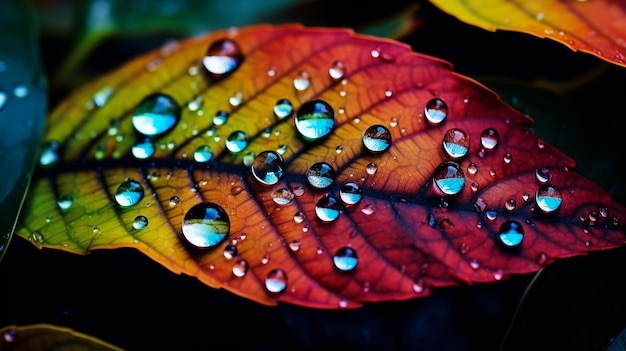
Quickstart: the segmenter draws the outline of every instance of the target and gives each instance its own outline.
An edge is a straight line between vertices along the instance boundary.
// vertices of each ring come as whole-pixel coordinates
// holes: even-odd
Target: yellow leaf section
[[[53,350],[76,351],[122,351],[123,349],[88,335],[74,331],[74,330],[49,324],[34,324],[22,326],[11,325],[0,328],[0,333],[3,337],[0,340],[0,350],[23,351],[42,351]]]
[[[522,0],[518,1],[508,0],[432,0],[430,1],[444,11],[467,23],[490,31],[503,30],[522,32],[542,38],[548,38],[564,44],[573,50],[589,53],[609,62],[626,67],[626,9],[622,1],[602,0]]]

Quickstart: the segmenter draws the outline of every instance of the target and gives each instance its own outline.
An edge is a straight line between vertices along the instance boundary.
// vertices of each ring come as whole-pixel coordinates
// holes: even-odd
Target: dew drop
[[[499,142],[499,134],[495,129],[491,128],[487,128],[482,132],[481,137],[481,143],[482,147],[486,150],[491,150],[495,149]]]
[[[298,223],[302,223],[305,219],[306,218],[305,214],[301,211],[297,211],[294,215],[293,220],[294,218],[294,222]]]
[[[6,343],[11,343],[15,341],[16,339],[17,333],[16,329],[11,328],[11,329],[6,330],[3,335],[3,338]],[[0,61],[1,64],[3,62],[1,61]]]
[[[541,183],[546,183],[550,180],[551,176],[549,169],[545,168],[538,168],[540,169],[536,169],[535,175],[538,182]]]
[[[191,244],[199,248],[209,248],[218,245],[228,234],[230,227],[230,222],[227,214],[221,206],[211,202],[195,204],[185,215],[182,225],[182,232],[185,239]]]
[[[309,185],[317,189],[324,189],[330,187],[334,183],[336,175],[336,171],[331,165],[326,162],[317,162],[308,169],[306,173],[307,180]]]
[[[299,197],[303,195],[304,195],[305,191],[304,187],[299,185],[298,185],[294,187],[293,190],[295,196]]]
[[[361,201],[362,197],[362,190],[357,183],[351,182],[347,182],[341,187],[340,192],[340,197],[344,204],[349,205],[356,205]]]
[[[277,183],[283,175],[285,166],[284,160],[280,154],[274,151],[267,150],[269,151],[264,151],[255,156],[251,166],[252,173],[256,180],[266,185],[272,185]]]
[[[281,269],[275,269],[270,271],[267,276],[264,283],[267,291],[272,294],[278,294],[282,293],[286,290],[287,282],[287,276],[286,272]]]
[[[197,148],[194,152],[193,156],[195,161],[200,163],[204,163],[208,162],[212,159],[213,155],[211,148],[207,145],[202,145]]]
[[[520,246],[522,242],[524,237],[524,233],[523,228],[520,223],[515,221],[509,220],[502,224],[499,230],[498,237],[500,244],[507,248],[515,248]]]
[[[286,118],[290,116],[293,112],[293,106],[291,102],[287,99],[279,99],[276,103],[274,107],[273,111],[276,117],[281,120]]]
[[[338,81],[342,79],[345,75],[345,68],[346,70],[345,63],[341,60],[336,60],[329,69],[328,71],[330,78],[334,81]]]
[[[247,261],[243,259],[239,259],[234,263],[232,268],[232,272],[234,276],[240,278],[245,276],[248,270],[248,265]]]
[[[505,202],[505,209],[509,211],[511,211],[515,210],[516,206],[516,200],[511,198]]]
[[[465,183],[465,177],[463,172],[457,163],[450,161],[446,161],[439,165],[435,170],[433,176],[434,183],[439,191],[446,195],[456,195],[462,190]]]
[[[0,92],[0,109],[5,106],[7,99],[7,94],[5,92],[1,91]]]
[[[245,153],[242,159],[242,163],[247,167],[251,167],[254,162],[255,157],[255,153],[252,151]]]
[[[148,221],[147,217],[143,216],[144,215],[140,215],[136,217],[135,218],[132,224],[132,225],[135,230],[139,230],[144,228],[148,225]]]
[[[336,197],[330,194],[326,194],[319,199],[316,205],[315,210],[317,216],[321,221],[326,222],[330,222],[334,221],[338,218],[341,213],[341,206],[339,202]]]
[[[493,276],[495,280],[499,281],[503,279],[503,275],[504,273],[502,269],[496,269],[498,270],[494,271]]]
[[[528,200],[530,195],[526,192],[525,191],[522,195],[522,199],[525,201],[527,201]]]
[[[371,125],[365,132],[362,138],[363,146],[369,151],[374,153],[378,153],[386,151],[390,147],[392,140],[391,134],[389,130],[385,127],[381,125]]]
[[[74,201],[72,196],[70,195],[66,195],[61,197],[57,200],[57,205],[61,211],[62,212],[68,211],[73,205]]]
[[[476,182],[472,182],[470,187],[473,192],[477,192],[479,188],[479,184]]]
[[[427,102],[424,112],[427,121],[433,125],[438,125],[442,123],[445,119],[447,115],[448,111],[448,107],[446,103],[442,99],[438,98],[433,98]]]
[[[146,136],[156,136],[170,131],[178,121],[180,117],[180,108],[175,100],[171,97],[167,95],[159,93],[155,93],[148,96],[141,101],[137,106],[134,111],[132,119],[132,123],[135,129],[140,133]]]
[[[506,153],[503,158],[503,160],[506,164],[510,164],[512,161],[512,155],[510,153]]]
[[[192,100],[187,103],[187,108],[191,111],[198,111],[203,105],[204,101],[201,95],[196,95]]]
[[[443,140],[443,147],[446,154],[452,158],[457,159],[464,157],[468,152],[470,143],[468,134],[462,130],[458,129],[448,129],[444,135]]]
[[[120,184],[117,189],[115,196],[115,200],[117,204],[121,207],[129,207],[137,204],[143,198],[144,194],[144,189],[140,183],[132,179],[128,179],[128,180]]]
[[[327,102],[320,100],[313,100],[306,102],[298,109],[295,120],[295,125],[301,136],[307,140],[312,141],[319,139],[330,133],[334,126],[335,122],[335,114],[333,109]]]
[[[301,245],[299,240],[293,240],[293,241],[289,243],[289,247],[292,252],[297,252],[301,249],[300,248]]]
[[[229,99],[229,104],[234,107],[240,106],[243,101],[243,93],[239,91],[236,91]]]
[[[59,160],[60,156],[60,151],[61,145],[56,141],[52,140],[47,142],[43,145],[39,160],[40,166],[44,168],[50,168],[56,165]]]
[[[352,272],[356,267],[358,263],[358,259],[356,251],[349,247],[341,247],[336,253],[333,257],[333,263],[336,269],[342,272]]]
[[[486,218],[491,221],[494,221],[497,217],[497,212],[495,210],[491,209],[487,211],[486,212]]]
[[[38,231],[34,231],[31,235],[31,240],[38,244],[43,244],[44,242],[44,237],[42,233]]]
[[[549,184],[543,184],[537,191],[535,196],[535,200],[538,208],[545,213],[551,213],[557,210],[560,206],[562,202],[562,198],[560,190],[556,186]]]
[[[369,163],[366,167],[366,171],[369,175],[373,175],[377,172],[378,168],[377,164],[372,162],[373,163]]]
[[[422,293],[424,290],[424,281],[421,279],[420,279],[412,285],[412,290],[416,293]]]
[[[113,93],[113,88],[109,86],[107,86],[96,92],[93,97],[93,101],[96,106],[100,107],[104,106],[112,95]]]
[[[362,213],[368,216],[374,213],[376,209],[376,208],[373,204],[369,204],[365,206],[361,209],[361,211]]]
[[[231,244],[225,247],[224,250],[223,254],[225,258],[229,260],[233,258],[238,255],[238,251],[236,246]]]
[[[203,58],[203,64],[209,73],[215,76],[222,76],[230,73],[239,67],[244,58],[243,54],[237,44],[233,41],[229,39],[221,39],[211,44],[208,49],[206,54]]]
[[[297,77],[293,79],[293,84],[296,90],[301,91],[303,91],[309,88],[311,83],[309,73],[306,71],[300,71]]]
[[[178,196],[174,195],[175,196],[170,197],[169,204],[170,207],[176,207],[180,202],[180,198]]]
[[[474,175],[478,172],[478,168],[476,164],[474,163],[470,163],[467,169],[469,174]]]
[[[223,110],[218,110],[212,119],[212,123],[217,126],[220,126],[226,123],[228,119],[229,115],[228,112],[227,112]]]
[[[148,139],[147,138],[142,142],[138,143],[132,146],[131,151],[132,154],[135,158],[140,159],[147,159],[151,157],[155,152],[155,147],[153,143]]]
[[[228,137],[226,141],[226,147],[230,152],[235,153],[239,153],[247,147],[248,142],[246,133],[242,131],[233,131]]]
[[[279,205],[287,205],[292,202],[295,196],[291,190],[287,188],[280,188],[282,189],[278,189],[272,193],[272,198],[275,203]]]
[[[27,97],[29,93],[28,87],[27,87],[23,85],[18,85],[14,87],[13,93],[16,98],[21,99]]]

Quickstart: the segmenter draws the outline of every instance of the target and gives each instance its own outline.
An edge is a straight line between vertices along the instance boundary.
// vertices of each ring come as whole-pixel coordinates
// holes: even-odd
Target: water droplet
[[[211,202],[195,204],[185,215],[182,225],[182,233],[186,240],[193,245],[200,248],[209,248],[218,245],[228,235],[230,227],[230,222],[227,214],[221,206]]]
[[[294,195],[298,197],[304,195],[305,191],[304,187],[299,185],[298,185],[293,188]]]
[[[420,279],[412,285],[412,290],[416,293],[422,293],[424,290],[424,281],[421,279]]]
[[[489,209],[491,210],[486,211],[486,218],[491,221],[494,221],[497,217],[497,212],[493,209]]]
[[[434,183],[440,192],[441,192],[445,195],[456,195],[462,190],[465,183],[465,177],[463,172],[457,163],[450,161],[446,161],[439,165],[435,170],[433,176]]]
[[[369,175],[373,175],[377,172],[378,168],[377,164],[372,162],[373,163],[369,163],[366,167],[366,171]]]
[[[340,190],[340,197],[344,204],[349,205],[356,205],[361,201],[362,197],[362,190],[357,183],[349,182],[344,184]]]
[[[4,341],[8,343],[11,343],[15,341],[16,339],[17,333],[16,329],[11,328],[11,329],[6,330],[3,335]],[[0,63],[2,63],[1,60]]]
[[[245,153],[242,159],[243,166],[250,167],[253,165],[255,157],[255,153],[252,151]]]
[[[43,244],[44,242],[44,237],[42,233],[38,231],[34,231],[31,235],[31,240],[38,244]]]
[[[50,168],[56,165],[59,160],[60,156],[60,151],[61,145],[56,141],[52,140],[47,142],[43,145],[39,161],[40,166],[44,168]]]
[[[144,189],[140,183],[132,179],[128,179],[128,180],[120,184],[117,189],[115,196],[115,200],[120,207],[129,207],[137,204],[143,198],[144,194]]]
[[[344,247],[339,249],[333,257],[333,263],[336,269],[342,272],[352,272],[356,267],[358,263],[358,259],[356,251],[349,247]]]
[[[291,190],[287,188],[282,188],[277,190],[272,193],[272,197],[274,202],[279,205],[285,205],[289,204],[293,200],[295,196]]]
[[[140,159],[147,159],[151,157],[155,152],[155,147],[153,143],[148,139],[147,138],[142,142],[138,143],[132,146],[131,151],[132,154],[135,158]]]
[[[545,168],[538,168],[540,169],[536,169],[535,175],[538,182],[541,183],[546,183],[550,180],[551,176],[549,169]]]
[[[467,169],[469,174],[474,175],[478,172],[478,168],[476,164],[474,163],[470,163]]]
[[[307,180],[309,185],[317,189],[324,189],[329,187],[335,182],[336,172],[333,167],[329,164],[325,162],[317,162],[308,169],[306,173]]]
[[[343,150],[343,146],[339,145],[340,146],[337,146],[335,150],[337,154],[340,154]]]
[[[536,260],[537,264],[541,266],[545,266],[546,265],[548,261],[548,257],[547,256],[544,252],[541,252],[537,255]]]
[[[193,156],[195,161],[201,163],[209,162],[212,158],[213,154],[209,145],[202,145],[197,148],[194,152]]]
[[[504,273],[502,269],[496,269],[498,270],[494,271],[493,276],[495,280],[499,281],[503,279],[503,275]]]
[[[495,129],[491,128],[487,128],[482,132],[481,137],[481,143],[482,147],[486,150],[491,150],[495,149],[498,144],[499,140],[499,134]]]
[[[426,118],[428,122],[434,125],[441,124],[445,119],[447,115],[448,111],[448,107],[446,103],[442,99],[438,98],[434,98],[427,102],[424,112]]]
[[[315,210],[317,216],[321,221],[326,222],[330,222],[334,221],[338,218],[341,213],[341,206],[339,202],[332,194],[326,194],[319,199],[316,205]]]
[[[522,242],[524,237],[524,233],[523,228],[520,223],[516,222],[517,221],[508,220],[501,225],[498,236],[499,241],[504,247],[509,248],[515,248],[520,246]]]
[[[386,150],[390,147],[392,140],[391,134],[389,130],[385,127],[381,125],[371,125],[365,132],[362,139],[363,144],[367,150],[371,152],[378,153],[382,152]]]
[[[511,211],[515,210],[516,206],[516,200],[511,198],[505,202],[505,209],[509,211]]]
[[[477,192],[479,188],[479,184],[476,182],[472,182],[470,187],[473,192]]]
[[[304,213],[300,211],[297,211],[294,215],[294,222],[298,223],[302,223],[305,219],[306,217]]]
[[[159,93],[155,93],[148,96],[141,101],[137,106],[134,111],[132,119],[132,123],[135,129],[140,133],[146,136],[156,136],[167,132],[172,129],[180,117],[180,108],[175,100],[171,97],[167,95]]]
[[[506,153],[503,158],[503,160],[506,164],[510,164],[512,161],[512,155],[510,153]]]
[[[215,76],[220,76],[228,74],[232,72],[239,67],[244,58],[243,54],[237,44],[233,41],[229,39],[221,39],[211,44],[208,49],[206,54],[203,58],[203,64],[209,73]]]
[[[279,145],[276,151],[280,154],[282,155],[287,151],[288,147],[286,144],[283,144]]]
[[[246,148],[248,143],[247,138],[247,134],[242,131],[233,131],[229,136],[226,141],[226,148],[233,153],[237,153],[240,152]]]
[[[236,185],[231,188],[231,195],[235,196],[243,192],[244,188],[242,186]]]
[[[345,63],[341,60],[335,60],[329,70],[329,74],[330,78],[334,81],[337,81],[342,80],[345,74],[345,68],[346,70]]]
[[[293,110],[293,106],[291,102],[287,99],[281,99],[276,102],[276,103],[273,110],[275,115],[278,119],[284,119],[288,117],[292,114]]]
[[[243,259],[239,259],[233,264],[232,271],[233,275],[240,278],[245,276],[248,270],[248,265],[247,261]]]
[[[335,122],[335,114],[333,109],[327,102],[320,100],[312,100],[304,103],[298,110],[295,120],[295,125],[299,133],[307,140],[311,141],[319,139],[330,133],[334,126]]]
[[[526,192],[525,191],[522,195],[522,199],[525,201],[527,201],[528,200],[530,195]]]
[[[283,175],[285,165],[284,160],[280,154],[276,152],[267,150],[260,153],[255,157],[252,163],[251,168],[252,173],[256,180],[266,185],[272,185],[277,183]]]
[[[284,292],[286,288],[287,284],[287,276],[286,272],[281,269],[274,269],[269,272],[265,280],[265,287],[268,292],[272,294],[279,294]]]
[[[556,186],[549,184],[543,184],[537,191],[535,196],[535,200],[538,208],[545,213],[551,213],[555,211],[560,207],[562,200],[561,192]]]
[[[214,116],[212,120],[213,124],[219,126],[225,124],[228,119],[229,115],[228,112],[227,112],[223,110],[218,110]]]
[[[231,259],[238,255],[238,251],[236,246],[231,244],[232,245],[227,245],[224,249],[224,250],[223,254],[225,258],[230,260]]]
[[[107,86],[96,92],[93,97],[93,101],[96,106],[100,107],[104,106],[112,95],[113,91],[113,87]]]
[[[1,91],[0,92],[0,110],[6,104],[7,98],[7,94],[5,92]]]
[[[293,241],[289,243],[289,247],[292,252],[296,252],[299,251],[301,245],[299,240],[293,240]]]
[[[234,107],[240,106],[243,101],[243,93],[239,91],[236,91],[229,99],[229,104]]]
[[[132,225],[135,230],[139,230],[144,228],[148,225],[148,221],[147,217],[143,216],[144,215],[140,215],[136,217],[135,218],[132,224]]]
[[[66,195],[61,197],[57,200],[57,205],[61,211],[62,212],[64,212],[70,209],[73,205],[73,197],[70,195]]]
[[[297,77],[293,79],[293,84],[297,91],[303,91],[309,88],[311,83],[309,73],[306,71],[300,71]]]
[[[18,85],[14,87],[13,93],[15,97],[21,99],[27,97],[29,93],[28,87],[27,87],[23,85]]]
[[[362,208],[361,211],[364,214],[369,216],[375,212],[376,208],[373,204],[368,204]]]
[[[203,105],[204,101],[202,96],[200,95],[195,95],[193,99],[192,100],[188,102],[187,106],[190,111],[198,111]]]
[[[463,158],[468,152],[470,143],[468,134],[462,130],[458,129],[448,129],[444,135],[443,140],[443,148],[447,155],[455,159]]]
[[[175,196],[170,197],[169,204],[170,207],[176,207],[180,202],[180,198],[178,196],[174,195]]]

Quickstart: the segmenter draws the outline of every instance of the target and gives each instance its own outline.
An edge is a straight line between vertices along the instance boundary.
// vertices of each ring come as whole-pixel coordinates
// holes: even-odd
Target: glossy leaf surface
[[[557,41],[572,49],[588,53],[607,61],[622,66],[626,66],[625,58],[626,52],[626,27],[625,22],[626,10],[622,1],[606,0],[575,1],[565,0],[538,1],[526,0],[520,1],[502,0],[480,1],[453,1],[431,0],[438,7],[465,22],[491,31],[500,30],[517,31]]]
[[[452,72],[449,63],[412,52],[409,47],[394,41],[359,35],[345,29],[260,26],[221,31],[190,39],[147,54],[80,89],[53,110],[45,140],[48,149],[19,235],[40,246],[82,253],[101,248],[135,247],[172,271],[192,275],[211,287],[220,287],[269,306],[280,301],[318,308],[357,307],[368,301],[399,300],[428,296],[434,288],[474,282],[495,282],[513,274],[532,273],[553,260],[623,245],[625,208],[611,200],[609,193],[572,171],[575,162],[530,132],[531,120],[499,100],[498,96],[477,82]]]
[[[32,325],[19,326],[13,325],[0,328],[0,334],[3,336],[0,339],[0,349],[8,351],[39,351],[53,350],[76,351],[121,351],[122,349],[85,334],[77,332],[71,329],[48,324],[36,324]]]

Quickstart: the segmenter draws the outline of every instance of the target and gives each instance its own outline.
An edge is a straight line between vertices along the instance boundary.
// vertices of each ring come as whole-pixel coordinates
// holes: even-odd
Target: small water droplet
[[[306,173],[307,181],[309,185],[317,189],[324,189],[330,187],[334,183],[336,175],[335,169],[329,164],[325,162],[317,162],[308,169]]]
[[[356,251],[349,247],[344,247],[339,249],[333,257],[333,263],[336,269],[342,272],[351,272],[355,269],[358,264],[358,259]]]
[[[11,328],[11,329],[6,330],[3,335],[4,341],[8,343],[11,343],[15,341],[16,339],[17,333],[16,329]],[[1,60],[0,62],[1,64]]]
[[[245,149],[248,145],[247,134],[242,131],[233,131],[228,137],[226,141],[226,147],[230,152],[234,153],[238,153]]]
[[[265,280],[265,287],[268,292],[272,294],[278,294],[282,293],[286,290],[287,282],[287,276],[286,272],[281,269],[274,269],[269,272]]]
[[[148,225],[148,218],[142,215],[138,215],[133,221],[132,226],[135,230],[140,230],[144,228]]]
[[[512,161],[512,155],[510,153],[506,153],[503,158],[503,160],[505,163],[506,164],[510,164]]]
[[[544,252],[540,252],[537,256],[536,260],[537,264],[541,266],[545,266],[546,265],[548,261],[548,257],[547,256]]]
[[[223,254],[225,258],[229,260],[233,258],[238,255],[238,251],[236,246],[231,244],[225,247],[224,250]]]
[[[281,120],[286,118],[290,116],[292,114],[293,110],[293,106],[291,102],[287,99],[279,99],[276,103],[274,107],[273,111],[276,117]]]
[[[343,146],[339,145],[340,146],[337,146],[335,150],[337,154],[340,154],[343,150]]]
[[[516,206],[516,200],[512,198],[509,198],[505,203],[505,209],[509,211],[511,211],[515,210]]]
[[[229,99],[229,104],[234,107],[240,106],[243,101],[243,93],[239,91],[236,91]]]
[[[374,153],[378,153],[383,152],[389,148],[391,144],[392,140],[391,134],[389,130],[385,127],[381,125],[371,125],[365,132],[362,138],[363,144],[367,150]]]
[[[221,241],[225,239],[229,232],[230,228],[230,222],[227,214],[221,206],[211,202],[195,204],[185,215],[182,225],[182,232],[185,239],[191,244],[199,248],[209,248],[218,245]]]
[[[479,269],[480,268],[480,264],[477,260],[473,259],[469,262],[470,267],[475,270]]]
[[[293,240],[293,241],[289,243],[289,247],[292,252],[297,252],[301,249],[300,248],[301,245],[299,240]]]
[[[117,189],[115,196],[115,200],[117,204],[121,207],[129,207],[137,204],[143,198],[144,194],[144,189],[140,183],[132,179],[128,179],[128,180],[120,184]]]
[[[340,197],[344,204],[349,205],[356,205],[361,201],[362,197],[362,190],[357,183],[351,182],[347,182],[341,187],[340,192]]]
[[[326,222],[330,222],[334,221],[338,218],[341,213],[341,206],[339,202],[336,197],[331,194],[326,194],[319,199],[316,205],[315,210],[317,216],[321,221]]]
[[[495,177],[496,176],[496,172],[495,169],[490,169],[489,173],[491,177]]]
[[[256,154],[252,151],[245,153],[242,159],[243,166],[250,167],[253,165]]]
[[[59,160],[60,156],[60,151],[61,145],[56,141],[52,140],[43,144],[43,145],[39,160],[39,165],[43,168],[50,168],[57,164]]]
[[[306,218],[305,214],[301,211],[297,211],[294,215],[294,222],[298,223],[302,223],[305,219]]]
[[[113,93],[113,88],[109,86],[106,86],[95,93],[93,97],[93,101],[96,106],[100,107],[104,106],[112,95]]]
[[[369,163],[366,167],[366,171],[369,175],[373,175],[377,172],[378,168],[377,164],[372,162],[373,163]]]
[[[13,92],[14,96],[19,99],[22,99],[28,96],[29,92],[28,87],[27,87],[23,85],[18,85],[14,87]]]
[[[500,244],[507,248],[516,248],[520,246],[522,242],[524,237],[524,233],[522,225],[516,221],[508,220],[501,225],[499,232],[498,237]]]
[[[562,202],[562,198],[560,190],[556,186],[549,184],[543,184],[537,191],[535,195],[535,200],[538,208],[545,213],[551,213],[557,210],[560,206]]]
[[[232,268],[232,272],[234,276],[240,278],[245,276],[248,270],[248,265],[247,261],[243,259],[239,259],[234,263]]]
[[[280,154],[276,152],[267,150],[260,153],[255,157],[251,165],[251,171],[256,180],[266,185],[272,185],[277,183],[283,175],[285,165],[284,160]]]
[[[208,49],[206,54],[203,58],[203,64],[209,73],[215,76],[222,76],[230,73],[239,67],[244,58],[242,53],[236,42],[229,39],[221,39],[211,44]]]
[[[433,125],[439,125],[444,121],[447,116],[448,111],[448,107],[446,103],[442,99],[438,98],[433,98],[427,102],[424,112],[427,121]]]
[[[331,66],[328,71],[330,77],[333,81],[337,81],[342,80],[345,74],[345,69],[346,69],[344,61],[340,60],[335,60]]]
[[[170,197],[169,204],[170,207],[176,207],[180,202],[180,198],[178,196],[174,195],[175,196]]]
[[[497,212],[493,209],[489,209],[491,210],[486,211],[486,218],[491,221],[494,221],[497,217]]]
[[[335,114],[333,109],[327,102],[320,100],[313,100],[306,102],[298,109],[295,120],[295,125],[301,136],[307,140],[311,141],[319,139],[330,133],[334,126],[335,122]]]
[[[495,149],[499,142],[499,134],[495,129],[491,128],[487,128],[482,132],[481,137],[481,143],[482,147],[486,150],[491,150]]]
[[[1,110],[3,106],[4,107],[8,99],[7,98],[7,94],[5,92],[1,91],[0,92],[0,108]]]
[[[159,93],[155,93],[144,98],[137,106],[134,111],[132,119],[132,123],[135,129],[140,133],[146,136],[156,136],[170,131],[178,121],[180,117],[180,108],[175,100],[171,97],[167,95]]]
[[[153,143],[150,141],[151,140],[146,138],[143,142],[138,143],[132,146],[131,151],[132,154],[135,158],[140,159],[147,159],[151,157],[155,152],[155,147]]]
[[[73,205],[73,197],[70,195],[66,195],[61,197],[57,200],[57,205],[61,211],[62,212],[68,211]]]
[[[364,214],[369,216],[375,212],[376,208],[373,204],[368,204],[362,208],[361,211]]]
[[[279,205],[285,205],[289,204],[293,200],[295,196],[291,190],[287,188],[282,188],[277,190],[272,193],[272,197],[274,202]]]
[[[465,177],[461,168],[457,163],[450,161],[446,161],[439,165],[435,170],[433,176],[434,183],[439,191],[445,195],[456,195],[462,190],[465,183]]]
[[[42,233],[38,231],[34,231],[31,235],[31,240],[38,244],[43,244],[44,242],[44,237]]]
[[[303,195],[304,195],[305,191],[304,187],[299,185],[298,185],[293,188],[293,192],[295,196],[299,197]]]
[[[194,152],[193,156],[195,161],[200,163],[204,163],[209,162],[212,158],[213,154],[209,145],[202,145],[197,148]]]
[[[479,184],[476,182],[472,182],[470,187],[473,192],[477,192],[479,188]]]
[[[218,110],[212,119],[212,123],[217,126],[220,126],[226,123],[227,121],[229,116],[228,112],[227,112],[223,110]]]
[[[536,169],[535,175],[538,182],[541,183],[546,183],[550,180],[551,176],[549,169],[545,168],[538,168],[540,169]]]
[[[243,192],[244,188],[242,186],[236,185],[231,188],[231,195],[235,196]]]
[[[495,280],[499,281],[503,279],[503,275],[504,273],[502,269],[496,269],[498,270],[494,271],[493,276]]]
[[[444,135],[443,140],[443,148],[447,155],[455,159],[459,159],[463,157],[467,154],[470,145],[469,136],[467,133],[460,129],[448,129]]]
[[[525,201],[527,201],[528,200],[530,195],[526,192],[525,191],[522,195],[522,199]]]
[[[311,83],[309,73],[306,71],[300,71],[296,78],[294,78],[293,83],[295,89],[299,91],[303,91],[309,88]]]

